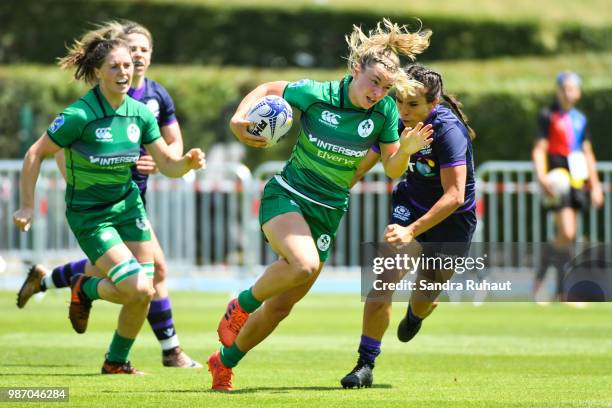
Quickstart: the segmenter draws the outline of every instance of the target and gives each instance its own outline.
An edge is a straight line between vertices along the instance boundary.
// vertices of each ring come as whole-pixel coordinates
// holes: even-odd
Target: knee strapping
[[[115,266],[109,271],[108,276],[111,281],[115,284],[119,283],[131,276],[135,275],[142,272],[143,268],[136,259],[132,258]]]
[[[142,271],[148,279],[153,279],[154,275],[154,263],[152,262],[146,262],[141,264],[142,270]]]

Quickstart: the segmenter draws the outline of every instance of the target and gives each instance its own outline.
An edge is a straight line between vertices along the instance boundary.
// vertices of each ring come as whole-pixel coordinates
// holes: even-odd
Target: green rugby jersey
[[[65,199],[68,209],[79,210],[108,206],[121,200],[136,186],[132,181],[130,168],[139,159],[141,142],[145,144],[151,143],[161,136],[155,117],[145,105],[127,96],[122,104],[115,110],[109,105],[97,86],[62,112],[47,129],[47,133],[54,143],[65,149],[67,184]]]
[[[289,186],[306,196],[320,203],[343,210],[347,208],[350,184],[356,169],[374,143],[393,143],[399,139],[397,131],[398,115],[395,103],[388,95],[371,108],[367,110],[355,106],[349,101],[348,90],[352,76],[347,76],[339,81],[319,82],[305,79],[287,85],[282,96],[292,105],[302,112],[300,121],[301,127],[297,142],[287,163],[280,175]]]

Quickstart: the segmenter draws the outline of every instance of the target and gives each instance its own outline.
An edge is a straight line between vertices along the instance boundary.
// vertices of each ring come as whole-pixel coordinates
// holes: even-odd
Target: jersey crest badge
[[[144,218],[140,218],[136,220],[136,225],[140,230],[145,231],[149,230],[149,224],[150,226],[148,219]]]
[[[370,119],[366,119],[361,122],[358,126],[358,132],[360,137],[365,138],[369,136],[372,132],[374,129],[374,122]]]
[[[393,208],[393,217],[402,221],[408,221],[411,215],[409,210],[406,206],[399,205]]]
[[[331,237],[327,234],[321,234],[317,240],[317,246],[320,251],[326,251],[329,249],[331,242]]]
[[[140,131],[139,127],[135,124],[130,124],[127,129],[127,135],[129,140],[133,143],[138,143],[140,139]]]

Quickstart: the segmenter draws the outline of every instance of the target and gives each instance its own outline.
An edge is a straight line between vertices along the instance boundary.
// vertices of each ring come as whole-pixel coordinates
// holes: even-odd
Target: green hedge
[[[177,5],[143,2],[119,2],[114,0],[81,1],[35,0],[0,2],[0,62],[23,62],[50,63],[64,52],[64,45],[90,28],[89,22],[99,22],[113,18],[128,18],[141,22],[151,29],[155,38],[155,60],[161,63],[240,65],[271,67],[295,66],[338,67],[344,64],[342,57],[347,53],[343,36],[351,30],[353,24],[360,24],[365,28],[371,28],[383,15],[360,10],[342,11],[314,7],[298,10],[283,10],[275,8],[232,8],[190,4]],[[423,55],[422,60],[493,58],[499,56],[548,55],[553,53],[611,49],[612,26],[575,26],[568,22],[552,28],[536,21],[473,20],[468,17],[454,17],[431,15],[419,15],[425,27],[433,29],[434,35],[430,49]],[[398,11],[391,19],[417,27],[418,23],[414,15]]]
[[[318,79],[340,78],[343,72],[322,70],[306,73],[301,70],[289,70],[277,71],[229,68],[219,69],[211,67],[164,67],[153,69],[150,76],[165,85],[174,99],[187,147],[198,146],[208,149],[215,141],[235,140],[227,129],[228,113],[223,114],[223,108],[236,101],[240,92],[239,88],[246,83],[250,85],[279,78],[291,80],[307,77]],[[0,158],[19,158],[33,139],[41,134],[56,114],[87,90],[84,86],[70,80],[69,75],[54,67],[31,67],[18,66],[0,68]],[[458,95],[464,103],[464,108],[479,136],[476,142],[476,157],[478,162],[495,159],[504,160],[528,160],[530,148],[536,131],[536,115],[539,107],[552,101],[552,85],[526,92],[520,91],[513,93],[492,88],[488,91],[481,89],[474,93],[462,91]],[[601,86],[596,79],[585,91],[580,107],[588,116],[597,154],[600,159],[612,160],[612,144],[602,142],[609,132],[609,115],[612,110],[612,86],[605,82]],[[263,161],[283,159],[288,156],[293,140],[289,137],[286,141],[273,148],[265,150],[248,149],[247,164],[252,167]],[[20,132],[20,115],[24,106],[30,106],[35,118],[34,131],[30,134]],[[451,90],[456,84],[451,81],[445,85]]]

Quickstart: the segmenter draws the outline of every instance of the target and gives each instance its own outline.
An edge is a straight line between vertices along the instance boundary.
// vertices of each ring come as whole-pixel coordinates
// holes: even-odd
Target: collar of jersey
[[[122,103],[116,110],[112,108],[100,90],[98,84],[91,90],[93,98],[100,109],[105,116],[110,116],[114,115],[121,116],[127,116],[127,102],[128,96],[125,97]],[[100,105],[99,100],[103,106],[99,106]],[[96,93],[99,98],[96,97]]]

